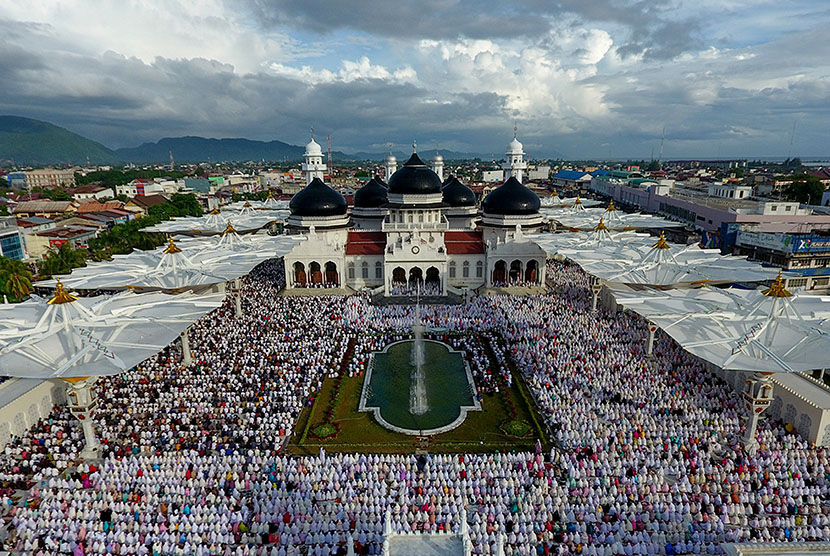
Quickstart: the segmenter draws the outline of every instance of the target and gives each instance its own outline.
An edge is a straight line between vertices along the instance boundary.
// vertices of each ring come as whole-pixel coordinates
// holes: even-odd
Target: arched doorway
[[[519,260],[515,260],[511,262],[510,268],[509,279],[510,283],[516,283],[522,280],[522,262]]]
[[[339,284],[339,278],[336,264],[330,261],[325,264],[325,279],[326,283],[331,284]]]
[[[410,288],[417,288],[423,286],[423,271],[418,267],[414,267],[410,269],[409,276],[408,284]]]
[[[538,263],[536,260],[532,260],[527,263],[527,266],[525,272],[525,281],[529,283],[536,283],[538,279]]]
[[[493,274],[493,285],[503,285],[506,281],[506,262],[503,260],[498,260],[495,264]]]
[[[301,286],[306,286],[307,278],[305,270],[305,265],[298,261],[293,264],[294,270],[294,280],[295,284]]]
[[[439,271],[436,267],[429,267],[426,272],[425,291],[428,295],[441,295],[441,287]]]
[[[311,262],[309,266],[310,280],[312,284],[318,284],[322,283],[323,279],[321,268],[320,264],[316,262]]]
[[[406,271],[401,267],[397,267],[393,269],[392,278],[392,285],[402,286],[406,284]]]

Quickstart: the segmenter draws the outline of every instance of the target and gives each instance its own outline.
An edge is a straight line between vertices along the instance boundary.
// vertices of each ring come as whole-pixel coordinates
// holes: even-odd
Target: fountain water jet
[[[413,331],[414,339],[411,357],[412,370],[410,392],[410,413],[414,415],[424,415],[428,410],[428,402],[427,398],[424,372],[425,350],[423,335],[425,327],[421,324],[419,298],[416,302],[416,306],[413,325]]]

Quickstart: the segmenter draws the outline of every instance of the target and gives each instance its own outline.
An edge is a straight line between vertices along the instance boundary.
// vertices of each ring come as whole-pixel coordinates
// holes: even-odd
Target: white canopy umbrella
[[[194,217],[174,218],[143,229],[141,231],[170,234],[201,235],[213,235],[221,233],[229,225],[240,232],[246,233],[259,230],[273,222],[282,220],[289,215],[288,210],[263,210],[259,211],[248,207],[244,213],[240,210],[232,211],[222,211],[215,209],[200,217]]]
[[[269,194],[265,201],[251,200],[246,200],[228,204],[223,207],[223,212],[233,211],[243,213],[249,213],[252,211],[279,210],[288,210],[289,201],[275,199]]]
[[[0,305],[0,375],[31,378],[102,376],[116,374],[128,369],[160,351],[195,321],[222,304],[224,294],[195,294],[191,292],[173,295],[158,292],[142,294],[127,291],[112,296],[76,297],[67,292],[59,281],[55,294],[49,301],[36,297],[18,304]]]
[[[610,284],[640,285],[681,287],[713,283],[723,284],[743,282],[759,282],[773,279],[778,271],[740,257],[721,254],[717,249],[701,249],[697,244],[685,246],[669,244],[662,233],[656,242],[645,234],[634,234],[630,232],[616,233],[609,231],[602,221],[590,234],[580,233],[572,234],[579,239],[568,239],[569,234],[540,234],[532,238],[552,256],[563,257],[577,264],[589,274]]]
[[[591,230],[582,230],[574,232],[543,233],[531,234],[527,236],[543,248],[549,255],[563,257],[582,250],[593,250],[599,247],[604,247],[612,249],[618,249],[622,247],[643,246],[650,246],[654,241],[650,234],[636,232],[631,230],[617,231],[609,229],[602,218]]]
[[[751,450],[757,446],[754,436],[758,416],[769,404],[772,398],[772,386],[768,383],[771,373],[809,371],[826,367],[830,350],[830,296],[818,296],[801,293],[793,294],[785,289],[780,274],[772,286],[763,290],[720,289],[710,287],[694,290],[657,291],[649,289],[626,297],[618,297],[617,302],[643,316],[656,326],[661,328],[688,352],[725,370],[753,372],[744,395],[751,417],[747,432],[747,446]]]
[[[581,211],[588,207],[595,207],[603,204],[602,201],[593,199],[582,199],[578,196],[574,198],[560,198],[558,193],[554,188],[552,196],[540,198],[542,211],[549,209],[556,209],[554,212],[566,213],[576,211]]]
[[[590,230],[595,226],[597,221],[601,218],[609,229],[616,230],[628,230],[682,227],[683,224],[660,217],[637,212],[633,213],[628,213],[618,210],[612,200],[606,208],[584,208],[584,202],[582,208],[573,208],[568,211],[554,212],[546,211],[545,215],[551,220],[557,222],[560,226],[574,230]]]
[[[117,374],[131,368],[157,353],[182,334],[184,348],[187,327],[222,304],[225,295],[187,293],[174,296],[162,293],[138,294],[127,291],[114,296],[77,298],[69,294],[59,282],[55,294],[49,301],[35,297],[20,304],[0,306],[0,375],[30,378],[61,378],[70,383],[67,397],[71,412],[82,422],[86,443],[81,455],[87,458],[96,457],[100,445],[96,439],[92,421],[97,402],[91,387],[97,377]]]
[[[196,287],[222,284],[245,276],[255,267],[266,260],[282,256],[291,251],[303,237],[284,235],[239,236],[229,225],[221,236],[181,242],[181,248],[171,238],[167,246],[153,251],[137,251],[124,255],[115,255],[111,261],[104,261],[76,269],[68,276],[61,278],[68,288],[86,290],[127,288],[149,290],[179,291]],[[55,281],[43,281],[37,285],[50,286],[55,285]]]

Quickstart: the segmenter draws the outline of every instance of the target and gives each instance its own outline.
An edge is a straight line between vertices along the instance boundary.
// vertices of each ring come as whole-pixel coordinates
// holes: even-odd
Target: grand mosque
[[[453,176],[444,177],[442,156],[436,153],[430,167],[419,157],[414,144],[412,156],[399,168],[393,154],[386,158],[384,179],[373,177],[356,192],[351,211],[344,196],[323,182],[325,167],[321,146],[312,138],[306,146],[303,165],[307,186],[292,198],[286,226],[293,233],[304,234],[306,238],[284,257],[289,289],[327,286],[374,290],[387,296],[418,291],[438,295],[512,284],[544,284],[546,252],[524,234],[538,230],[542,223],[539,197],[521,182],[525,166],[523,146],[515,136],[506,149],[505,182],[485,196],[479,206],[474,191]]]

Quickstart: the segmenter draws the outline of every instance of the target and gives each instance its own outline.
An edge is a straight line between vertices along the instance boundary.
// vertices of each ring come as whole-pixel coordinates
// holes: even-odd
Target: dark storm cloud
[[[371,35],[396,38],[435,39],[463,37],[480,38],[536,36],[549,31],[550,25],[542,13],[533,13],[509,3],[484,3],[473,0],[425,0],[417,2],[297,0],[246,0],[247,7],[263,25],[270,26],[290,25],[316,33],[323,33],[341,29],[352,29],[362,31]]]
[[[700,23],[692,18],[674,19],[671,0],[644,0],[632,2],[608,0],[567,0],[555,2],[532,0],[521,2],[483,2],[476,0],[428,0],[421,2],[352,1],[304,0],[246,0],[247,7],[265,27],[291,25],[317,33],[323,33],[344,29],[357,30],[371,35],[392,38],[406,38],[453,39],[458,38],[543,40],[555,23],[564,18],[571,19],[587,24],[612,23],[625,29],[628,36],[621,44],[620,53],[625,56],[643,54],[645,58],[656,59],[672,58],[701,43],[696,36]]]
[[[338,148],[364,149],[366,145],[388,140],[407,143],[419,135],[434,134],[447,126],[473,126],[485,114],[499,113],[503,106],[503,99],[494,93],[459,94],[449,103],[435,103],[428,90],[406,83],[392,83],[378,79],[359,79],[349,82],[335,81],[311,85],[290,77],[265,73],[238,75],[230,65],[201,59],[173,60],[159,57],[151,64],[107,52],[103,57],[53,56],[47,60],[36,57],[5,58],[0,72],[8,76],[7,87],[0,99],[0,113],[12,113],[49,120],[114,146],[128,146],[170,135],[241,136],[302,142],[312,124],[322,133],[332,133]],[[44,86],[49,83],[61,83],[62,87]],[[33,67],[41,68],[41,72],[28,71]]]

